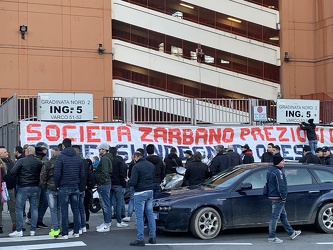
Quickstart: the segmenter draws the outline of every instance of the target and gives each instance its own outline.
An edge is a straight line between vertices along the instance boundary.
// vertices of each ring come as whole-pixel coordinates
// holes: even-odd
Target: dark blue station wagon
[[[189,231],[196,237],[202,239],[211,239],[217,236],[221,230],[241,228],[260,227],[268,227],[271,213],[271,205],[267,197],[263,195],[263,188],[266,182],[266,174],[271,165],[267,163],[255,163],[237,166],[230,170],[224,171],[214,176],[201,185],[194,188],[190,187],[173,190],[166,197],[154,200],[154,212],[157,228],[164,231],[179,232],[185,232]],[[288,185],[288,194],[286,208],[288,219],[292,225],[301,225],[312,224],[322,231],[328,233],[333,233],[333,166],[292,163],[286,162],[284,169]]]

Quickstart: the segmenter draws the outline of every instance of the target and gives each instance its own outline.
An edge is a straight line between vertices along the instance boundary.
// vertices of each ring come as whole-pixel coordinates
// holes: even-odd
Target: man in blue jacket
[[[269,225],[269,235],[268,242],[273,243],[281,243],[284,241],[276,237],[276,232],[277,222],[280,217],[280,219],[282,224],[285,229],[290,237],[291,240],[295,239],[299,235],[301,234],[301,231],[295,231],[291,226],[288,221],[286,212],[285,208],[285,204],[287,197],[287,184],[286,177],[283,171],[284,165],[285,165],[284,158],[279,155],[273,155],[273,162],[274,166],[271,167],[267,173],[268,198],[271,200],[272,208],[272,213]]]
[[[80,218],[79,209],[79,187],[80,179],[84,177],[84,169],[83,162],[81,158],[72,147],[71,139],[65,138],[62,143],[63,149],[61,153],[57,158],[54,169],[54,175],[55,187],[58,188],[58,197],[62,215],[62,226],[61,235],[62,239],[68,239],[68,204],[71,203],[71,210],[73,211],[74,225],[74,237],[79,237]]]

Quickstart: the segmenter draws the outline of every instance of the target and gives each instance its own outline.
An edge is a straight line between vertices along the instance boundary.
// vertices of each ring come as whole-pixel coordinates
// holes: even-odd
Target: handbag
[[[2,202],[6,202],[10,200],[10,197],[6,186],[6,182],[2,182],[1,186],[2,186],[1,196],[2,200]]]

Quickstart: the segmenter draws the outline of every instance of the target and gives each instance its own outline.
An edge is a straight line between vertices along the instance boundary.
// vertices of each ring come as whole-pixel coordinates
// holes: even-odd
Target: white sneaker
[[[128,227],[128,224],[123,222],[119,223],[117,223],[117,227],[119,228]]]
[[[124,222],[129,222],[131,219],[131,217],[127,217],[129,216],[125,217],[122,219]]]
[[[68,239],[68,235],[61,235],[61,234],[55,239],[60,239],[67,240]]]
[[[277,243],[278,244],[283,243],[283,240],[280,239],[276,237],[274,238],[268,238],[268,242],[271,243]]]
[[[9,237],[23,237],[23,231],[15,231],[11,233],[10,232]]]
[[[109,232],[110,230],[110,226],[106,224],[103,225],[105,226],[97,228],[96,231],[99,232]]]
[[[296,232],[296,229],[292,235],[290,235],[290,239],[293,240],[302,233],[300,232],[302,231],[298,230]]]
[[[35,236],[35,231],[30,231],[30,236]]]
[[[74,230],[70,230],[72,231],[69,231],[68,235],[74,235],[74,233],[75,235]],[[80,228],[78,235],[82,234],[82,230]]]
[[[103,228],[105,225],[105,223],[100,224],[102,225],[96,226],[96,229],[101,228]]]
[[[84,227],[80,229],[81,233],[82,235],[82,233],[86,233],[87,232],[87,228],[85,227]]]

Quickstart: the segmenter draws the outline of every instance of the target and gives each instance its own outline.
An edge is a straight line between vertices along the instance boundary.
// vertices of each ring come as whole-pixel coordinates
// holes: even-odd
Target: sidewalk
[[[4,205],[4,211],[2,212],[3,220],[3,234],[0,234],[0,237],[9,237],[8,234],[12,232],[11,230],[12,226],[10,216],[7,207],[6,202]],[[87,233],[92,232],[96,232],[96,226],[99,226],[102,222],[103,224],[103,214],[101,209],[99,212],[95,213],[90,213],[90,218],[89,223],[90,229],[87,230]],[[49,209],[46,212],[45,217],[44,215],[43,223],[50,227],[48,228],[37,228],[36,231],[36,235],[48,235],[49,232],[51,228],[51,219]],[[120,230],[135,229],[135,214],[134,212],[132,218],[130,222],[125,222],[129,224],[129,226],[125,228],[117,228],[116,224],[117,224],[115,219],[112,219],[112,223],[111,230]],[[26,231],[24,232],[24,236],[28,236],[30,231],[30,225],[24,223],[24,228],[26,228]],[[74,221],[72,219],[72,213],[69,207],[69,217],[70,221]],[[28,210],[29,206],[28,202],[25,210]],[[26,216],[25,218],[24,216],[24,222],[25,220]],[[127,205],[126,208],[127,210]]]

